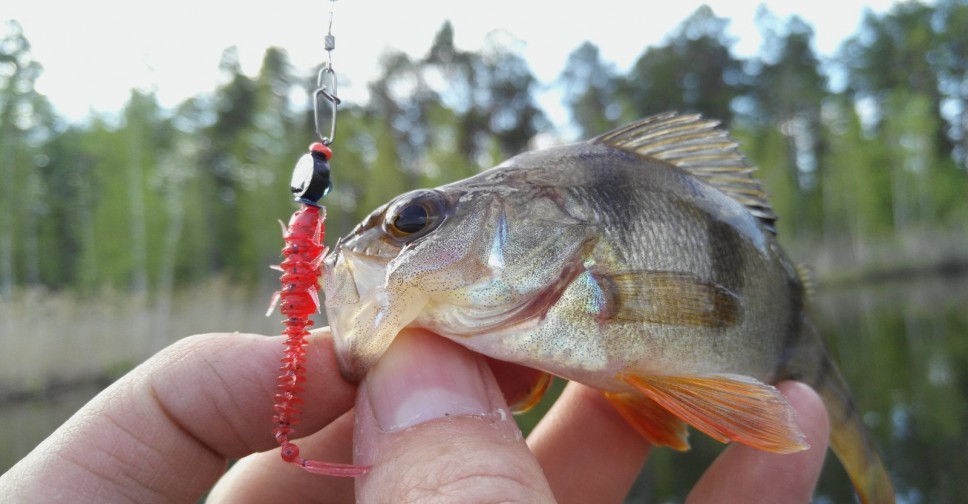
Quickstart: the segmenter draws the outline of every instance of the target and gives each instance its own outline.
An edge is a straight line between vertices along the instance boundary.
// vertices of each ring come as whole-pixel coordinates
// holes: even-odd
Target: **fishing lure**
[[[326,210],[317,202],[331,190],[329,159],[334,155],[330,147],[335,138],[337,112],[340,100],[337,96],[337,79],[332,64],[332,52],[335,47],[335,38],[332,33],[333,13],[331,9],[328,34],[324,38],[329,61],[317,74],[317,88],[313,94],[313,109],[315,131],[320,141],[310,145],[309,152],[298,160],[294,169],[290,187],[296,201],[301,203],[300,209],[293,213],[287,226],[280,221],[285,245],[282,252],[284,259],[275,269],[281,271],[281,289],[272,296],[267,316],[280,304],[284,320],[285,349],[276,388],[273,422],[276,426],[272,433],[280,445],[282,459],[317,474],[346,477],[360,476],[369,469],[365,466],[310,460],[301,456],[299,449],[288,437],[296,431],[293,426],[298,422],[299,406],[305,402],[298,396],[304,391],[306,338],[309,334],[308,328],[314,324],[309,315],[320,311],[319,287],[320,267],[327,249],[324,244]],[[328,102],[330,107],[329,136],[322,135],[320,106]]]
[[[317,203],[331,189],[329,160],[332,156],[332,150],[321,142],[311,144],[309,153],[300,158],[293,172],[291,191],[301,206],[291,217],[287,226],[281,223],[285,245],[282,252],[284,259],[275,269],[281,270],[281,289],[273,295],[267,315],[271,314],[277,304],[286,318],[283,322],[286,349],[282,359],[275,398],[273,423],[277,426],[272,431],[280,447],[283,460],[296,464],[313,473],[334,476],[354,477],[364,474],[368,467],[346,464],[309,460],[301,456],[299,448],[288,439],[298,421],[299,407],[304,401],[299,397],[305,381],[305,350],[308,327],[313,325],[310,315],[319,311],[320,303],[318,294],[321,262],[326,250],[324,242],[326,209]]]

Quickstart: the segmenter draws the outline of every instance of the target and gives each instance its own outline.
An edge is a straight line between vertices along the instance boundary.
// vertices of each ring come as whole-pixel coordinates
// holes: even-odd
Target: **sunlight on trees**
[[[661,45],[646,48],[627,74],[604,62],[592,40],[574,49],[556,85],[574,121],[569,128],[584,139],[648,114],[670,110],[695,111],[722,120],[742,143],[770,192],[778,214],[781,239],[797,242],[860,242],[891,237],[912,229],[964,234],[968,215],[968,5],[964,0],[941,0],[935,3],[905,2],[882,15],[869,14],[835,60],[821,60],[814,51],[813,28],[797,17],[782,19],[762,8],[757,19],[765,41],[759,55],[745,60],[734,55],[726,31],[729,22],[703,6],[670,33]],[[275,281],[266,266],[276,260],[281,241],[275,220],[292,212],[286,187],[292,165],[312,139],[312,119],[307,96],[315,82],[294,72],[283,49],[267,49],[259,75],[244,75],[234,48],[224,50],[218,87],[167,111],[150,92],[134,91],[118,117],[96,116],[80,124],[66,124],[33,87],[43,63],[32,60],[28,38],[14,21],[0,35],[0,296],[29,285],[86,290],[105,287],[156,292],[164,299],[177,286],[219,275],[253,286]],[[382,57],[382,75],[372,83],[367,104],[346,104],[341,111],[329,226],[330,236],[344,233],[368,212],[403,191],[468,177],[530,147],[538,134],[555,134],[534,97],[540,86],[508,33],[494,33],[481,52],[467,52],[454,46],[454,27],[447,23],[428,42],[428,52],[421,59],[390,51]]]

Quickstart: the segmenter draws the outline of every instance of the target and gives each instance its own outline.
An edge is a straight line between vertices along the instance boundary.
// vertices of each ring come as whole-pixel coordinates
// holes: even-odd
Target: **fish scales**
[[[820,392],[831,417],[833,449],[844,464],[863,502],[893,502],[893,491],[886,470],[866,434],[848,390],[811,320],[802,280],[774,238],[774,214],[737,145],[714,123],[698,116],[669,113],[651,117],[585,142],[522,154],[475,176],[433,189],[409,191],[376,210],[330,251],[324,260],[326,308],[342,373],[348,380],[361,380],[404,326],[423,327],[486,355],[596,387],[639,432],[653,443],[686,450],[687,424],[721,441],[735,441],[782,454],[807,448],[787,402],[770,384],[789,378],[804,381]],[[533,375],[522,404],[535,404],[548,381],[540,371]]]
[[[598,170],[591,169],[577,172],[582,176],[556,180],[554,171],[587,153],[587,149],[573,149],[577,154],[559,156],[559,164],[546,169],[549,173],[533,173],[526,179],[543,190],[519,192],[526,201],[505,201],[504,205],[533,209],[533,198],[549,192],[548,187],[565,187],[557,193],[562,198],[564,210],[570,217],[583,222],[597,222],[597,233],[602,235],[589,255],[597,268],[660,272],[687,271],[741,293],[744,275],[729,266],[742,266],[743,258],[755,253],[761,262],[749,266],[759,273],[777,262],[766,250],[756,250],[755,240],[740,233],[721,231],[732,229],[694,199],[711,199],[716,203],[739,207],[736,203],[712,192],[663,162],[649,170],[643,170],[641,158],[603,155],[612,159]],[[701,366],[723,372],[750,371],[750,363],[764,363],[755,371],[758,377],[767,378],[773,364],[756,355],[745,360],[749,343],[764,340],[767,331],[778,335],[782,331],[761,322],[776,320],[755,311],[746,315],[737,326],[711,329],[653,322],[650,329],[643,332],[639,319],[611,325],[602,336],[608,361],[637,358],[630,366],[646,365],[664,372],[696,371]],[[575,326],[596,325],[595,319],[558,316],[571,302],[560,302],[552,309],[538,334],[526,338],[547,341],[546,348],[558,343],[553,334],[575,332]],[[771,298],[786,299],[785,293],[762,291],[750,293],[763,299],[752,299],[750,310],[775,310],[782,307],[763,301]],[[534,172],[526,158],[504,168]],[[585,304],[569,290],[563,300]],[[520,351],[504,341],[506,350],[512,354]],[[573,340],[571,344],[587,348],[587,342]],[[729,353],[732,348],[743,349],[742,356]],[[666,170],[666,176],[654,177],[656,170]],[[770,346],[757,345],[765,352],[775,351]],[[743,210],[736,207],[733,214],[742,216]],[[629,333],[644,333],[636,338],[629,338]],[[567,375],[567,370],[555,369],[556,373]],[[774,274],[785,274],[773,267]],[[589,335],[597,332],[587,327]]]

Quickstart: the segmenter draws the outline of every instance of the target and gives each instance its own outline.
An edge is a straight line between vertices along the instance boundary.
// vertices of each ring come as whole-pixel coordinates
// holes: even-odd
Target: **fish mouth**
[[[386,262],[338,248],[324,259],[323,287],[325,294],[325,310],[334,338],[334,348],[341,375],[349,382],[357,383],[384,353],[398,332],[412,322],[427,303],[427,297],[416,290],[390,285],[386,282]]]

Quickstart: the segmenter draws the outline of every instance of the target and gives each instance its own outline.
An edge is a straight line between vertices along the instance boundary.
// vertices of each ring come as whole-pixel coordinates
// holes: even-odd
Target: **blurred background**
[[[373,16],[365,2],[341,1],[334,6],[335,64],[344,103],[339,115],[327,228],[331,243],[377,206],[403,191],[462,179],[528,149],[587,138],[644,116],[670,110],[701,112],[724,122],[758,169],[778,216],[779,239],[795,259],[812,266],[817,282],[817,315],[892,472],[902,502],[958,502],[968,489],[968,253],[968,1],[845,3],[843,12],[814,13],[809,20],[786,6],[729,1],[730,7],[686,2],[645,26],[647,15],[622,13],[622,3],[585,4],[582,11],[549,13],[522,6],[461,6],[481,19],[461,25],[448,3]],[[279,277],[268,265],[277,263],[282,241],[277,223],[295,210],[287,187],[293,164],[314,138],[310,102],[331,3],[294,2],[284,17],[266,15],[259,29],[240,29],[230,12],[196,16],[128,13],[111,27],[130,35],[109,36],[93,21],[107,12],[12,11],[0,30],[0,470],[6,470],[105,385],[179,337],[207,331],[279,332],[279,316],[262,316]],[[697,434],[688,455],[656,450],[629,501],[679,502],[720,447]],[[133,44],[134,32],[147,30],[158,48],[179,45],[221,23],[233,27],[206,67],[188,53],[170,57],[160,49],[129,58],[111,50]],[[851,502],[852,490],[839,464],[830,456],[817,502]],[[166,73],[203,79],[176,90]],[[70,53],[72,66],[47,65],[59,52]],[[267,35],[302,32],[312,44]]]

